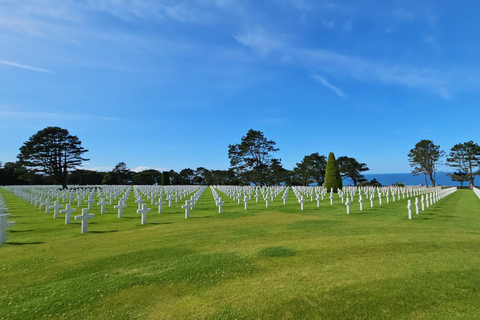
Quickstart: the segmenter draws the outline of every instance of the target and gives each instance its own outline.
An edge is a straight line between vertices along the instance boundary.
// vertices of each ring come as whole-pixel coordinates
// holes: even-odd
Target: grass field
[[[32,319],[37,318],[72,319],[337,319],[480,319],[480,201],[471,190],[460,190],[408,220],[405,199],[371,208],[367,200],[361,213],[358,209],[358,202],[352,205],[351,214],[347,216],[345,206],[337,199],[332,207],[326,198],[318,209],[315,202],[307,202],[302,212],[291,190],[285,207],[280,196],[266,208],[264,202],[250,201],[248,211],[225,196],[224,214],[219,214],[208,188],[186,220],[180,203],[158,215],[154,205],[145,225],[141,225],[132,194],[121,220],[111,205],[102,216],[98,207],[89,212],[96,215],[89,222],[89,234],[80,234],[80,222],[72,220],[72,224],[65,226],[63,216],[57,219],[0,188],[14,224],[8,231],[8,243],[0,248],[0,319]]]

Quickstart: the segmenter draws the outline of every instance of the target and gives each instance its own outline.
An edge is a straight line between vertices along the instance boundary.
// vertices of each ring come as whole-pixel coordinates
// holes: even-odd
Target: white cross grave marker
[[[304,210],[304,204],[306,200],[304,198],[302,194],[300,201],[299,199],[298,202],[301,203],[301,210]]]
[[[219,199],[218,197],[218,202],[216,203],[219,209],[219,213],[222,213],[222,205],[226,202],[222,201],[222,200],[221,196]]]
[[[167,202],[168,200],[169,207],[171,207],[173,198],[169,193],[168,196],[166,198]]]
[[[58,218],[59,210],[59,209],[63,207],[64,206],[60,205],[58,200],[57,200],[53,203],[55,204],[49,207],[54,209],[54,218]]]
[[[83,208],[82,211],[82,215],[78,216],[75,216],[75,220],[82,220],[81,225],[81,233],[87,233],[88,231],[88,219],[93,218],[94,218],[94,214],[88,214],[88,208]]]
[[[137,212],[137,213],[141,213],[141,223],[142,225],[146,224],[147,215],[148,214],[146,213],[151,211],[151,209],[146,207],[148,206],[144,203],[142,205],[142,209],[138,209]]]
[[[95,202],[95,201],[91,195],[88,199],[89,200],[84,201],[88,203],[88,205],[87,209],[90,210],[92,209],[92,203]]]
[[[412,200],[408,199],[408,203],[407,207],[408,211],[408,218],[411,219],[412,219],[412,213],[411,209],[412,205],[411,206],[411,201]]]
[[[108,203],[106,202],[104,198],[100,198],[100,202],[96,204],[101,206],[101,214],[104,214],[105,212],[105,207]]]
[[[140,197],[134,202],[138,203],[138,208],[136,209],[141,210],[142,206],[142,203],[146,200],[144,200]]]
[[[123,216],[123,208],[127,207],[126,206],[126,204],[125,204],[123,199],[121,199],[118,201],[118,205],[116,205],[115,204],[114,209],[118,209],[118,218],[122,218]]]
[[[186,204],[180,207],[184,209],[185,209],[185,217],[186,219],[190,217],[189,216],[190,209],[193,209],[193,205],[191,204],[191,200],[186,200],[185,203]]]
[[[159,197],[158,201],[153,204],[158,205],[158,213],[162,213],[163,205],[164,204],[166,203],[164,202],[163,201],[162,197]]]
[[[65,213],[65,224],[70,224],[71,216],[71,212],[75,212],[76,210],[76,208],[71,209],[71,204],[69,203],[67,203],[65,209],[60,210],[60,213]]]

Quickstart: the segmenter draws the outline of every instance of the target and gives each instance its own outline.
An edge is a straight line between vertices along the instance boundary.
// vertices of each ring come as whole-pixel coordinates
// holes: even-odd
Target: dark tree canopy
[[[377,181],[375,177],[374,179],[370,180],[371,181],[366,180],[359,183],[359,186],[365,186],[380,187],[383,185]]]
[[[127,167],[125,162],[119,162],[114,168],[112,171],[116,176],[119,184],[124,185],[132,183],[134,172],[133,172]]]
[[[452,147],[448,155],[447,162],[449,166],[456,168],[461,172],[465,174],[466,180],[469,181],[469,186],[472,187],[474,186],[474,182],[475,176],[480,174],[479,168],[480,164],[480,146],[472,141],[468,141],[468,142],[457,144]]]
[[[365,177],[361,173],[361,172],[370,170],[365,163],[360,163],[354,158],[345,156],[341,156],[337,160],[341,174],[346,178],[352,181],[352,182],[355,187],[360,182],[366,181]]]
[[[148,169],[135,174],[135,175],[133,179],[133,184],[138,185],[156,185],[161,183],[162,173],[157,170],[153,169]]]
[[[334,192],[337,192],[337,189],[341,189],[343,185],[338,163],[337,162],[333,153],[334,152],[330,152],[328,157],[326,169],[325,178],[324,188],[325,188],[330,191],[332,188]]]
[[[304,185],[309,185],[312,183],[316,183],[320,186],[323,185],[324,181],[325,174],[327,161],[325,156],[318,153],[312,153],[312,154],[305,156],[301,162],[296,164],[296,166],[294,169],[295,179],[299,184]]]
[[[97,185],[102,184],[105,174],[105,172],[101,172],[89,170],[78,169],[71,172],[70,173],[68,179],[68,184],[85,185]]]
[[[107,185],[123,185],[132,184],[135,173],[130,170],[126,165],[125,162],[119,162],[111,171],[106,173],[103,178],[102,184]]]
[[[271,155],[280,149],[275,148],[276,143],[272,140],[267,140],[261,131],[250,129],[245,136],[241,137],[241,143],[228,146],[228,156],[230,160],[231,168],[235,170],[244,180],[247,183],[251,182],[257,185],[265,185],[267,182],[268,173],[271,169],[270,166],[274,163],[274,159],[279,163],[280,159],[275,159]]]
[[[415,175],[424,174],[425,180],[425,185],[428,186],[427,176],[428,176],[433,186],[435,186],[436,180],[436,176],[437,166],[442,163],[439,160],[445,156],[445,152],[441,150],[439,145],[436,145],[430,140],[423,139],[417,143],[413,149],[411,149],[408,155],[410,166],[413,167],[412,174]]]
[[[451,173],[447,173],[447,177],[448,175],[450,177],[452,181],[460,182],[462,188],[464,183],[464,182],[468,181],[467,176],[464,172],[459,171],[457,172]]]
[[[37,174],[32,170],[28,170],[19,161],[15,162],[6,162],[3,166],[0,166],[0,185],[41,185],[51,183],[51,181],[47,181],[51,178],[49,176],[47,180],[44,175]]]
[[[266,178],[266,184],[271,186],[274,185],[279,185],[287,179],[287,170],[283,167],[278,159],[272,159],[272,163],[271,164],[268,168],[268,170]]]
[[[90,160],[81,156],[88,151],[81,146],[81,142],[77,136],[70,135],[68,130],[57,127],[47,127],[33,135],[20,149],[20,154],[17,156],[21,164],[38,172],[42,172],[53,178],[54,183],[61,184],[63,188],[67,188],[67,183],[68,171],[81,165],[82,161]]]

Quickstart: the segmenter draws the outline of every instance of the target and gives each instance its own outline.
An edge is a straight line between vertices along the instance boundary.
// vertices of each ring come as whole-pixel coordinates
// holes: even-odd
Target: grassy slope
[[[205,318],[209,319],[248,318],[277,319],[281,318],[430,319],[480,318],[480,201],[471,191],[461,190],[440,201],[412,220],[407,220],[406,199],[370,208],[367,201],[361,214],[356,201],[349,216],[338,199],[333,207],[326,198],[318,209],[313,202],[308,202],[302,212],[291,191],[285,207],[279,197],[268,207],[251,199],[248,212],[225,196],[224,214],[218,215],[210,190],[206,190],[189,219],[185,220],[179,203],[158,215],[153,205],[146,224],[142,226],[131,196],[123,219],[119,219],[111,206],[103,216],[94,208],[95,218],[89,221],[89,234],[80,234],[80,222],[72,220],[72,225],[65,225],[63,219],[52,219],[53,213],[47,214],[0,189],[16,224],[8,230],[8,244],[0,248],[0,319],[25,319],[48,316],[69,319],[129,318],[166,319]]]

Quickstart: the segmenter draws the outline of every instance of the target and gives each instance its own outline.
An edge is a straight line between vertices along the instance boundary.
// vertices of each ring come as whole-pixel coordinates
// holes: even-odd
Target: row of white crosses
[[[216,188],[234,201],[235,201],[240,205],[243,201],[245,210],[249,209],[248,208],[248,203],[252,198],[255,198],[257,204],[259,202],[259,198],[263,198],[265,202],[266,207],[269,207],[270,202],[274,200],[281,192],[285,190],[285,187],[281,186],[268,187],[250,186],[216,186]]]
[[[456,188],[451,188],[443,189],[439,187],[428,188],[424,187],[403,187],[401,188],[393,187],[371,188],[365,189],[353,187],[346,187],[346,192],[350,192],[351,198],[347,197],[346,204],[347,214],[350,214],[350,206],[353,200],[354,195],[358,191],[360,211],[363,211],[363,198],[362,193],[367,196],[369,196],[371,208],[374,206],[373,201],[375,192],[378,192],[379,204],[382,205],[382,195],[386,195],[387,203],[389,203],[389,198],[388,196],[391,191],[392,195],[392,199],[394,202],[396,196],[400,201],[400,192],[403,199],[408,198],[415,197],[416,214],[419,214],[419,204],[418,196],[421,196],[421,203],[422,211],[425,211],[425,204],[427,208],[441,199],[457,190]],[[407,206],[409,219],[412,219],[411,210],[412,206],[409,198]]]
[[[71,224],[71,213],[76,211],[78,209],[72,207],[73,200],[77,201],[79,206],[81,202],[88,194],[88,200],[85,201],[89,207],[82,209],[82,216],[75,216],[75,220],[82,220],[81,227],[81,232],[83,233],[87,232],[87,220],[95,216],[87,213],[89,209],[90,211],[95,200],[93,199],[95,191],[98,194],[100,202],[97,204],[101,206],[101,213],[105,213],[105,206],[107,203],[103,197],[108,198],[110,202],[127,188],[126,194],[128,194],[130,187],[120,187],[118,186],[112,187],[116,190],[108,190],[109,194],[107,196],[107,191],[101,190],[106,188],[104,188],[88,186],[90,187],[75,188],[69,191],[62,191],[43,188],[27,188],[23,187],[14,189],[13,192],[25,200],[35,205],[39,204],[39,208],[45,207],[45,211],[48,213],[53,208],[53,217],[58,219],[59,213],[65,213],[65,224]],[[57,199],[51,204],[51,197],[56,197]],[[60,204],[60,200],[65,204],[65,208]],[[44,196],[45,200],[41,200]],[[122,217],[120,213],[118,217]],[[69,196],[66,195],[68,192]]]
[[[312,203],[315,199],[317,207],[320,207],[320,201],[324,199],[325,195],[327,194],[327,190],[325,188],[316,186],[304,186],[300,187],[291,187],[296,197],[298,202],[301,206],[301,210],[304,210],[304,203],[309,199]],[[333,192],[331,192],[330,199],[332,205],[333,203]],[[286,201],[286,195],[284,195],[285,199]],[[285,205],[285,200],[284,203]]]
[[[223,204],[225,203],[220,196],[216,189],[212,186],[210,186],[211,191],[214,199],[215,203],[219,210],[219,213],[222,213]]]
[[[449,195],[457,191],[457,187],[451,187],[449,188],[437,190],[433,192],[426,196],[426,199],[427,207],[429,207],[429,199],[430,201],[430,205],[432,205]],[[412,206],[411,201],[409,198],[408,200],[407,208],[408,212],[408,218],[412,220]],[[415,197],[415,207],[416,213],[418,216],[419,212],[419,206],[418,197]],[[421,195],[422,209],[423,212],[425,210],[424,203],[424,195]]]
[[[346,196],[346,200],[345,204],[347,207],[347,213],[350,213],[350,205],[354,202],[354,198],[358,192],[358,199],[360,210],[361,212],[363,208],[364,197],[370,201],[370,207],[374,206],[375,195],[377,195],[379,201],[379,205],[382,205],[382,196],[386,197],[386,202],[389,203],[390,195],[391,193],[392,197],[392,201],[401,200],[400,194],[403,199],[411,197],[418,195],[429,193],[439,189],[440,188],[412,187],[344,187],[341,192],[339,190],[339,194],[343,200],[344,196]]]
[[[189,218],[190,210],[194,210],[193,209],[196,203],[201,196],[204,191],[207,187],[206,186],[203,186],[197,190],[190,199],[185,201],[185,205],[182,206],[183,209],[185,209],[185,217],[186,219]]]
[[[119,199],[118,204],[113,207],[118,210],[118,218],[121,218],[123,214],[123,209],[131,191],[131,187],[121,186],[90,186],[79,188],[75,188],[68,191],[61,191],[56,187],[51,186],[47,187],[10,187],[8,191],[12,192],[19,196],[23,199],[35,205],[38,205],[41,210],[44,206],[47,213],[53,208],[54,218],[58,218],[59,213],[65,213],[65,223],[70,225],[71,219],[71,213],[77,210],[71,207],[73,200],[77,201],[77,206],[81,206],[81,203],[84,199],[87,207],[82,209],[82,215],[75,216],[75,220],[81,220],[81,232],[85,234],[88,230],[88,219],[94,218],[94,214],[88,214],[88,210],[92,210],[92,203],[96,203],[94,198],[96,193],[101,211],[101,214],[105,213],[105,209],[106,205],[112,205],[112,201],[118,198],[123,192],[123,197]],[[145,203],[141,206],[142,202],[139,189],[135,188],[134,191],[136,195],[139,206],[137,213],[141,213],[141,223],[146,225],[146,215],[151,209],[147,208]],[[182,190],[182,192],[174,193],[176,199],[179,195],[183,197],[191,191],[192,187],[188,187],[189,190]],[[8,226],[12,223],[6,221],[7,214],[1,219],[2,226]],[[64,210],[60,202],[60,198],[63,203],[68,200]],[[6,232],[2,232],[0,236],[5,238],[4,242],[6,242]],[[52,204],[51,199],[56,197],[57,199]],[[158,210],[161,212],[161,203]],[[198,198],[193,199],[194,204]],[[150,193],[150,197],[153,197],[153,193]],[[175,186],[172,190],[176,191]]]

